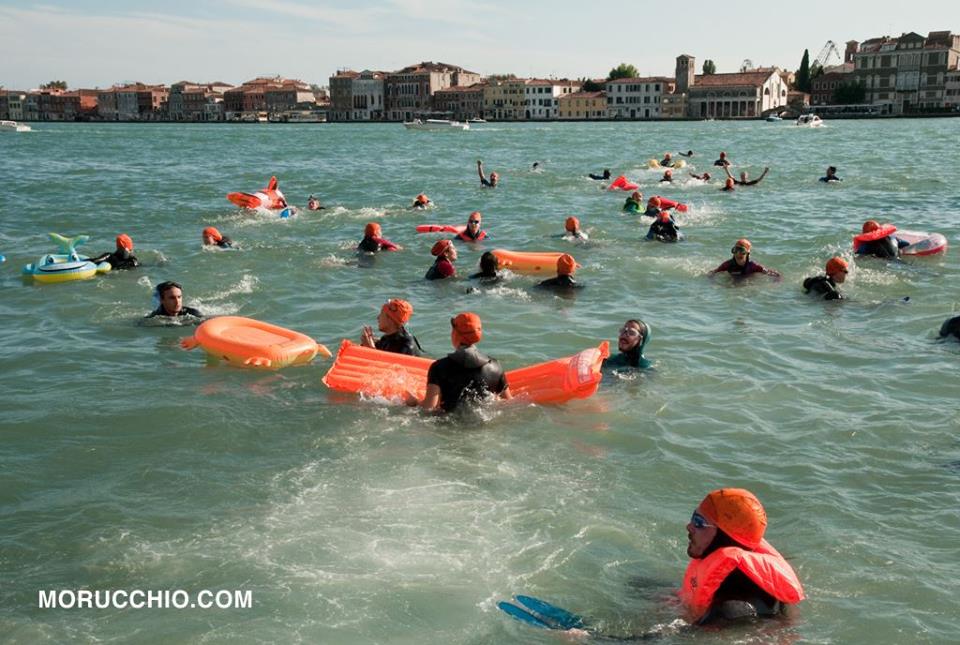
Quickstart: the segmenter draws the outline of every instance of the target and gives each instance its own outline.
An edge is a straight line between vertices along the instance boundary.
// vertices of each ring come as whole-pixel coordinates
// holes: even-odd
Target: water
[[[465,133],[407,132],[397,125],[259,126],[40,124],[32,134],[0,136],[0,250],[8,259],[0,268],[0,428],[0,634],[17,643],[77,640],[463,643],[556,642],[500,614],[494,603],[517,592],[540,596],[588,616],[610,633],[631,634],[657,627],[679,642],[940,642],[956,639],[960,540],[957,345],[934,340],[941,322],[958,308],[958,254],[892,265],[870,260],[853,263],[842,304],[812,301],[799,286],[833,254],[850,255],[850,239],[867,217],[946,235],[955,248],[960,241],[958,179],[960,119],[832,122],[818,131],[760,122],[486,125]],[[139,327],[155,284],[170,278],[184,284],[185,302],[211,314],[249,315],[302,331],[335,349],[342,337],[355,339],[389,297],[405,297],[416,307],[410,328],[435,357],[448,351],[450,315],[472,309],[484,318],[483,348],[510,369],[577,351],[614,336],[625,319],[640,316],[654,329],[647,353],[657,370],[632,379],[607,379],[595,397],[560,407],[504,406],[464,424],[328,392],[320,382],[329,360],[273,373],[206,365],[202,354],[177,347],[190,328]],[[771,520],[767,538],[793,562],[809,595],[795,623],[689,636],[677,631],[668,592],[679,584],[686,562],[684,525],[703,494],[719,486],[749,487],[765,503]],[[482,210],[492,249],[572,250],[587,288],[570,300],[532,292],[533,279],[518,276],[491,292],[467,293],[465,283],[431,284],[421,280],[435,236],[412,232],[418,222],[462,223],[472,210]],[[46,231],[91,235],[88,253],[110,250],[117,232],[130,233],[145,267],[80,283],[40,286],[22,282],[19,267],[52,250]],[[38,609],[40,589],[250,590],[253,609]],[[680,219],[689,240],[676,246],[641,242],[648,222],[619,215],[623,195],[606,194],[584,175],[606,167],[641,179],[642,190],[688,201],[692,211]],[[662,188],[645,160],[692,147],[697,171],[709,170],[720,149],[753,175],[772,167],[763,184],[728,194],[686,181]],[[223,195],[262,188],[272,173],[295,205],[317,194],[329,209],[287,219],[237,212]],[[752,239],[754,259],[785,274],[780,284],[760,277],[741,287],[703,278],[743,235]],[[352,248],[372,219],[404,250],[358,268]],[[211,224],[241,243],[237,252],[203,251],[199,231]],[[554,237],[569,214],[577,214],[593,243],[578,248]],[[504,178],[498,190],[480,190],[474,170],[478,157]],[[405,209],[421,190],[438,205],[424,214]],[[828,186],[815,181],[830,163],[845,182]],[[461,273],[475,265],[480,248],[461,252]]]

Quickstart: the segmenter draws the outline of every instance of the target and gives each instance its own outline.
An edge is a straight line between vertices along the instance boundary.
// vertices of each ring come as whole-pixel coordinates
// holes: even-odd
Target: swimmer
[[[132,253],[134,246],[133,242],[129,235],[125,234],[120,234],[116,236],[116,248],[114,252],[106,252],[94,258],[89,258],[89,261],[98,264],[105,261],[111,265],[112,270],[128,269],[132,269],[140,266],[140,262]]]
[[[750,259],[752,244],[748,239],[743,238],[736,241],[731,250],[732,258],[724,262],[708,274],[710,276],[725,272],[736,278],[744,278],[758,273],[768,275],[778,279],[782,277],[777,271],[766,268]]]
[[[433,204],[431,200],[423,193],[419,193],[415,198],[411,207],[412,209],[422,210]]]
[[[820,182],[828,183],[834,181],[841,181],[843,180],[836,175],[837,168],[833,166],[828,166],[825,176],[819,179]]]
[[[956,316],[945,321],[942,325],[939,331],[939,336],[942,338],[946,338],[952,336],[960,341],[960,316]]]
[[[710,174],[708,172],[704,172],[701,176],[694,173],[690,172],[688,173],[692,178],[706,182],[709,182],[711,178]]]
[[[601,175],[594,174],[592,173],[588,174],[588,177],[593,180],[609,180],[611,175],[610,169],[604,169]]]
[[[667,152],[664,157],[660,162],[660,167],[671,167],[673,164],[671,153]]]
[[[546,279],[535,285],[537,288],[565,290],[583,287],[572,278],[576,270],[576,261],[570,254],[563,254],[557,260],[557,277]]]
[[[159,283],[155,289],[155,297],[159,300],[159,304],[155,310],[147,315],[146,318],[152,318],[160,316],[169,317],[177,317],[190,316],[201,318],[202,314],[195,308],[183,306],[182,289],[181,285],[172,281]]]
[[[909,242],[902,240],[892,234],[882,238],[858,243],[855,251],[856,255],[867,255],[883,259],[895,259],[899,257],[901,248],[909,246]],[[877,231],[881,228],[880,224],[874,220],[868,220],[862,224],[862,234],[865,234]]]
[[[650,330],[648,325],[638,319],[630,319],[625,322],[619,331],[617,344],[619,353],[605,360],[603,364],[603,368],[614,368],[629,367],[645,369],[652,366],[652,362],[644,356],[644,349],[650,338]]]
[[[375,222],[370,222],[365,226],[363,239],[358,244],[357,251],[367,253],[375,253],[382,250],[387,251],[394,251],[401,250],[401,247],[386,239],[382,238],[382,233],[380,224]]]
[[[654,240],[664,242],[676,242],[680,240],[681,236],[678,225],[673,219],[668,211],[661,211],[658,217],[651,225],[646,236],[646,240]]]
[[[738,180],[733,177],[725,165],[723,168],[728,178],[734,180],[735,185],[746,186],[752,186],[761,182],[767,174],[769,170],[769,167],[765,167],[760,177],[754,180],[749,180],[747,171],[742,171],[740,174],[740,179]]]
[[[636,213],[640,212],[642,201],[642,193],[638,192],[633,192],[630,196],[626,198],[625,202],[622,208],[622,212],[627,213]]]
[[[542,172],[542,168],[540,164],[540,163],[535,161],[532,165],[532,169],[531,167],[532,172]]]
[[[657,196],[652,196],[647,203],[647,208],[642,215],[657,219],[663,211],[661,208],[661,199]]]
[[[479,262],[480,271],[469,276],[469,279],[475,279],[480,280],[481,284],[493,284],[501,281],[503,277],[499,270],[499,261],[496,255],[490,251],[486,251],[481,256]]]
[[[489,176],[489,181],[486,177],[484,173],[482,160],[477,160],[477,169],[481,184],[482,187],[496,188],[500,176],[495,172],[491,172]]]
[[[664,176],[660,179],[660,183],[666,182],[671,183],[672,183],[673,179],[672,174],[672,170],[668,169],[664,172]]]
[[[480,352],[475,346],[482,338],[482,324],[479,316],[471,312],[464,312],[451,319],[451,343],[456,351],[432,363],[428,371],[426,394],[422,401],[408,391],[406,398],[407,405],[418,406],[427,411],[453,411],[462,403],[481,400],[489,393],[504,399],[512,398],[505,374],[497,361]]]
[[[572,216],[566,218],[565,223],[565,232],[564,237],[579,240],[586,241],[589,239],[586,233],[581,230],[579,218]]]
[[[474,242],[481,241],[487,238],[487,233],[480,228],[482,217],[480,211],[474,211],[469,215],[466,229],[457,235],[455,239],[467,242]]]
[[[728,177],[725,181],[724,187],[720,191],[731,192],[735,191],[735,181],[732,177]]]
[[[729,161],[726,157],[726,152],[719,152],[719,158],[712,164],[715,166],[725,167],[730,165]]]
[[[202,230],[202,242],[204,246],[210,246],[215,245],[222,249],[232,249],[234,243],[232,239],[227,236],[222,235],[217,228],[210,226]]]
[[[307,205],[307,209],[313,211],[317,211],[326,209],[321,205],[320,201],[311,194],[308,199]]]
[[[680,156],[689,157],[693,157],[695,153],[691,150],[689,150],[685,153],[682,152],[678,153]]]
[[[802,282],[805,293],[813,293],[818,296],[822,295],[824,300],[840,300],[844,298],[836,286],[844,283],[848,272],[848,264],[842,257],[834,257],[826,262],[826,274],[807,278]]]
[[[455,277],[456,273],[454,263],[457,258],[457,251],[452,241],[448,239],[444,239],[436,242],[431,249],[431,254],[437,258],[434,263],[428,270],[425,276],[426,280],[434,280]]]
[[[363,326],[361,334],[361,345],[384,351],[414,356],[421,356],[423,351],[416,337],[409,333],[405,326],[413,312],[413,306],[408,302],[401,299],[391,299],[383,305],[377,319],[379,331],[385,334],[378,339],[374,336],[371,326]]]

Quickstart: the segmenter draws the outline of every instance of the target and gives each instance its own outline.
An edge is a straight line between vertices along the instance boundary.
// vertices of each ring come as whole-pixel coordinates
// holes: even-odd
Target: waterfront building
[[[944,92],[945,97],[944,102],[944,107],[953,111],[960,111],[960,69],[955,69],[946,73],[945,77]]]
[[[484,87],[483,106],[484,118],[489,119],[506,121],[523,119],[525,115],[526,89],[526,79],[510,78],[496,79],[490,78]]]
[[[167,102],[167,116],[172,121],[206,121],[211,120],[211,115],[222,113],[222,109],[208,110],[208,104],[223,103],[223,94],[234,86],[219,81],[205,84],[186,81],[181,81],[170,86]]]
[[[89,120],[97,115],[97,102],[99,90],[91,89],[77,89],[79,90],[68,91],[54,97],[55,110],[63,121]]]
[[[582,91],[559,96],[558,119],[603,119],[608,118],[607,103],[607,96],[605,91],[587,92]]]
[[[365,70],[359,73],[351,70],[342,70],[329,79],[331,96],[328,116],[331,121],[383,121],[385,111],[384,94],[384,72]]]
[[[524,119],[531,120],[556,119],[558,115],[558,98],[564,95],[580,91],[582,86],[580,82],[563,79],[529,79],[525,81],[524,94]]]
[[[615,119],[640,119],[659,118],[663,116],[661,109],[663,96],[674,93],[676,84],[675,79],[664,77],[642,77],[638,78],[625,78],[610,80],[605,83],[608,117]]]
[[[467,86],[453,86],[434,92],[434,110],[439,113],[449,114],[454,120],[466,120],[478,118],[482,118],[484,113],[484,90],[487,83],[482,82]]]
[[[410,121],[418,114],[434,111],[433,95],[438,90],[453,86],[467,86],[480,82],[480,75],[457,66],[444,63],[435,63],[428,61],[406,67],[396,72],[386,73],[384,80],[384,96],[386,119],[393,121]]]
[[[165,117],[165,107],[169,93],[167,87],[160,85],[148,85],[138,82],[114,88],[116,93],[116,119],[122,121],[147,121],[160,120]]]
[[[834,96],[836,90],[847,84],[855,82],[852,74],[854,67],[853,63],[845,63],[840,65],[826,68],[822,74],[811,80],[811,90],[809,98],[809,104],[814,106],[827,105],[835,103]],[[788,103],[790,98],[788,94]]]
[[[787,105],[787,86],[780,74],[775,71],[752,72],[697,75],[694,86],[689,90],[687,110],[688,115],[697,118],[756,118],[768,112]]]

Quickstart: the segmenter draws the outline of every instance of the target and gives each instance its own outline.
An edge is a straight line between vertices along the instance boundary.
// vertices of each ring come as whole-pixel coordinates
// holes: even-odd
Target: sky
[[[919,4],[860,0],[793,6],[762,0],[685,0],[603,3],[586,0],[247,0],[48,0],[0,0],[0,87],[28,90],[50,80],[65,80],[71,88],[93,88],[134,81],[169,84],[180,81],[240,83],[253,77],[278,75],[324,86],[338,69],[392,71],[420,61],[443,61],[484,75],[510,73],[522,77],[601,78],[621,62],[633,64],[641,74],[673,76],[676,55],[694,55],[698,72],[704,59],[713,59],[719,72],[736,72],[747,58],[756,65],[797,69],[805,48],[814,59],[829,39],[842,50],[846,41],[914,31],[924,35],[933,30],[960,31],[960,1],[928,0]]]

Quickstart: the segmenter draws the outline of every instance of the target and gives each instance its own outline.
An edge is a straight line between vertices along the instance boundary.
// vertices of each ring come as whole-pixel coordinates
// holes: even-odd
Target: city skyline
[[[719,72],[737,71],[745,58],[758,65],[796,69],[805,48],[814,59],[827,40],[834,40],[842,52],[845,40],[954,28],[950,2],[933,0],[905,19],[882,16],[873,3],[857,2],[832,7],[828,19],[813,12],[790,17],[789,30],[772,15],[759,16],[755,3],[730,2],[720,12],[712,2],[683,3],[683,26],[673,27],[679,5],[643,3],[618,9],[615,16],[587,10],[582,3],[549,3],[538,0],[513,8],[501,0],[473,3],[462,0],[401,0],[307,3],[290,0],[214,0],[203,4],[174,0],[165,4],[162,13],[145,1],[56,2],[24,8],[9,0],[0,0],[0,35],[6,63],[0,71],[0,86],[27,90],[52,79],[67,81],[71,87],[107,87],[119,82],[173,83],[180,80],[240,82],[256,76],[277,74],[323,85],[338,68],[391,70],[424,60],[445,61],[485,75],[511,73],[522,77],[599,78],[621,62],[633,64],[642,75],[671,75],[677,54],[684,53],[714,61]]]

